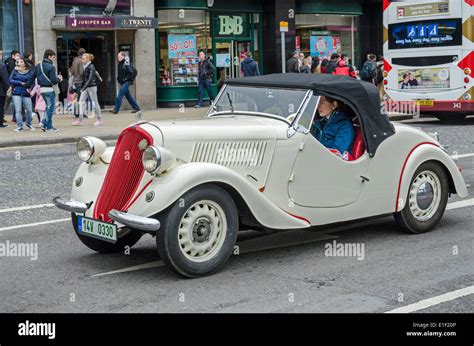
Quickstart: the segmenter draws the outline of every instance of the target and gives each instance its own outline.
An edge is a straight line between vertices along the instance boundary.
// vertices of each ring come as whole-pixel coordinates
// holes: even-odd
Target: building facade
[[[347,54],[354,64],[360,68],[368,52],[382,54],[382,0],[242,0],[235,2],[223,0],[94,0],[22,0],[28,2],[34,28],[35,57],[41,57],[46,48],[56,49],[58,54],[58,70],[65,76],[77,50],[81,47],[94,54],[96,58],[95,64],[105,82],[99,89],[99,98],[102,106],[112,105],[117,91],[116,78],[116,55],[119,50],[127,51],[138,70],[138,81],[132,90],[144,110],[160,106],[193,105],[197,97],[198,52],[204,50],[216,68],[212,89],[217,92],[227,78],[239,78],[242,74],[240,65],[247,51],[251,53],[262,74],[281,72],[283,63],[293,51],[298,50],[307,55],[324,59],[334,52]],[[3,0],[6,11],[12,11],[17,0]],[[280,22],[286,22],[287,29],[283,37],[280,30]],[[282,53],[282,37],[286,47]]]

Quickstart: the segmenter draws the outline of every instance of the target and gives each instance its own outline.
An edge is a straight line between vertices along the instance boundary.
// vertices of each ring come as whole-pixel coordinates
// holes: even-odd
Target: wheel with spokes
[[[237,209],[231,196],[223,189],[218,186],[210,185],[203,185],[188,192],[175,202],[165,214],[159,216],[162,226],[156,237],[157,245],[160,256],[166,265],[174,271],[186,277],[198,277],[211,274],[220,269],[231,255],[236,241],[239,222]]]
[[[422,233],[430,231],[437,225],[443,215],[447,205],[449,184],[448,179],[444,170],[439,164],[432,162],[428,162],[421,165],[414,174],[411,181],[405,206],[403,210],[394,214],[395,219],[400,226],[405,230],[411,233]]]

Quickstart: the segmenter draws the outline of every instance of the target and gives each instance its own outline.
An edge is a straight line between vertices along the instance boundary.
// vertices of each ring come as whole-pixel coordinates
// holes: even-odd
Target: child
[[[44,126],[43,122],[46,109],[46,104],[44,100],[41,95],[40,88],[40,87],[36,80],[35,86],[32,90],[31,92],[31,96],[35,96],[36,94],[36,100],[35,107],[34,111],[38,114],[38,119],[39,123],[37,127],[41,128],[44,127]]]

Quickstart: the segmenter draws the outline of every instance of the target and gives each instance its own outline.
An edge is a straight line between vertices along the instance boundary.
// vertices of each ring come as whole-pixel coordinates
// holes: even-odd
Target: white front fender
[[[467,188],[464,180],[455,163],[450,156],[435,144],[426,142],[415,147],[409,154],[405,161],[400,177],[397,199],[395,202],[395,211],[399,211],[403,209],[405,205],[411,181],[412,178],[417,168],[423,163],[429,161],[437,161],[445,167],[453,182],[456,192],[460,197],[464,197],[468,196]]]
[[[175,202],[184,194],[193,188],[206,183],[222,183],[230,186],[238,192],[249,208],[258,222],[264,226],[269,228],[282,229],[291,229],[306,228],[311,226],[306,222],[290,215],[275,205],[254,186],[234,171],[230,169],[220,165],[209,163],[188,163],[176,167],[159,177],[153,178],[150,183],[129,209],[130,214],[138,215],[148,217],[152,216],[162,211]],[[146,194],[151,191],[155,192],[155,197],[150,203],[145,200]]]

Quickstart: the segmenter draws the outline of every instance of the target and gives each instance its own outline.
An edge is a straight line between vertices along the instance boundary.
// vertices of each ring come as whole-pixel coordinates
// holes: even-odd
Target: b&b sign
[[[243,17],[239,16],[232,16],[220,15],[219,18],[219,35],[233,35],[238,36],[242,34],[244,30],[243,19]]]

